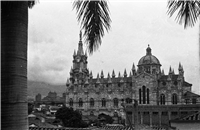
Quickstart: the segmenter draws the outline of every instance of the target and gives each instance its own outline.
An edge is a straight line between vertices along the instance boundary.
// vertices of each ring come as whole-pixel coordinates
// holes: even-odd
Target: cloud
[[[59,59],[56,59],[50,62],[47,63],[41,62],[45,59],[42,59],[36,56],[33,61],[35,63],[33,63],[28,66],[28,79],[31,80],[36,81],[40,81],[49,83],[54,84],[64,84],[67,76],[66,71],[67,71],[65,67],[67,63]]]
[[[109,6],[111,13],[111,17],[112,21],[111,26],[111,30],[105,36],[99,50],[92,55],[88,57],[88,68],[93,71],[94,78],[102,70],[104,71],[104,75],[107,75],[107,71],[111,73],[114,68],[117,75],[120,70],[121,75],[126,67],[127,73],[131,70],[131,68],[134,61],[136,66],[140,58],[146,54],[146,48],[149,43],[152,50],[152,54],[156,56],[160,61],[164,69],[166,74],[168,73],[170,64],[177,72],[178,63],[181,62],[184,67],[186,80],[194,85],[194,90],[198,92],[200,76],[197,69],[193,69],[197,64],[199,68],[198,51],[198,23],[194,28],[183,29],[183,27],[176,23],[173,18],[169,18],[166,13],[167,9],[166,10],[167,2],[110,2]],[[79,32],[80,28],[76,19],[75,11],[72,11],[72,3],[46,2],[36,5],[32,10],[29,11],[29,48],[28,53],[29,79],[33,79],[42,81],[43,80],[49,83],[64,83],[69,75],[69,71],[72,65],[72,55],[75,48],[77,51],[79,36]]]

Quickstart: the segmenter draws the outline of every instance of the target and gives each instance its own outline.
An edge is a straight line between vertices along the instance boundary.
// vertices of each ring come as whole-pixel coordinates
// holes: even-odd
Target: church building
[[[88,58],[87,53],[83,51],[83,46],[81,32],[80,34],[80,39],[78,45],[78,50],[74,51],[73,58],[73,63],[72,67],[70,71],[70,77],[67,81],[66,86],[67,86],[66,93],[66,104],[71,107],[72,107],[81,111],[83,115],[93,115],[97,116],[102,113],[112,116],[116,115],[120,115],[122,108],[121,103],[126,103],[128,104],[134,102],[132,101],[137,99],[139,106],[158,105],[178,105],[185,104],[189,103],[194,104],[199,101],[199,96],[191,92],[191,86],[193,85],[187,82],[184,77],[184,71],[183,66],[179,62],[178,73],[179,74],[175,74],[173,69],[170,66],[168,74],[164,74],[164,70],[161,71],[161,64],[158,58],[152,54],[152,50],[148,44],[145,54],[138,62],[137,67],[133,62],[132,69],[128,75],[126,69],[125,69],[123,74],[117,73],[113,70],[111,74],[109,73],[104,75],[103,71],[94,78],[91,70],[90,73],[87,64],[88,63],[87,58]]]

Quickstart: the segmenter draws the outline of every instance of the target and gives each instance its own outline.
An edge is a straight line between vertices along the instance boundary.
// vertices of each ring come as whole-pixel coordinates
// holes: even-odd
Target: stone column
[[[159,115],[159,125],[160,127],[162,122],[161,121],[162,116],[160,115],[163,113],[159,111],[158,113]]]
[[[141,124],[143,124],[143,112],[140,112],[141,119],[140,117],[141,121]]]
[[[171,120],[171,113],[172,112],[168,111],[168,121]]]
[[[152,127],[152,112],[149,112],[150,116],[150,127]]]

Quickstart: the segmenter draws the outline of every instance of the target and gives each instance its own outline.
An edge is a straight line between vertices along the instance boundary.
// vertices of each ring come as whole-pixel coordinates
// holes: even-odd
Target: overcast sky
[[[170,65],[178,74],[178,65],[180,61],[183,66],[185,78],[186,81],[193,84],[193,91],[200,94],[200,77],[198,45],[198,22],[194,28],[188,28],[184,30],[183,26],[176,23],[173,18],[169,18],[167,14],[167,1],[164,0],[160,1],[136,1],[132,2],[130,1],[122,2],[109,0],[110,15],[112,20],[111,29],[103,38],[102,44],[99,49],[92,55],[88,57],[88,67],[93,73],[94,78],[102,69],[106,78],[109,71],[110,74],[114,68],[116,75],[120,72],[122,75],[126,68],[128,75],[130,71],[133,63],[137,65],[140,58],[146,54],[146,49],[149,43],[152,50],[152,54],[158,58],[166,74],[168,74]],[[65,2],[60,0],[59,2],[40,0],[40,3],[36,4],[33,9],[29,9],[29,13],[28,64],[28,78],[29,80],[46,82],[52,84],[65,84],[67,79],[69,76],[69,72],[72,65],[72,56],[75,49],[77,50],[78,46],[80,26],[77,21],[76,16],[76,11],[72,9],[72,2]]]

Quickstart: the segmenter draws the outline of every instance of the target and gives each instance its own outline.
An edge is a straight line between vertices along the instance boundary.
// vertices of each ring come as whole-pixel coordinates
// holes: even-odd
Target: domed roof
[[[148,48],[146,50],[146,55],[141,58],[138,63],[138,65],[142,65],[153,64],[161,65],[159,61],[155,56],[151,54],[151,49],[148,44]]]

